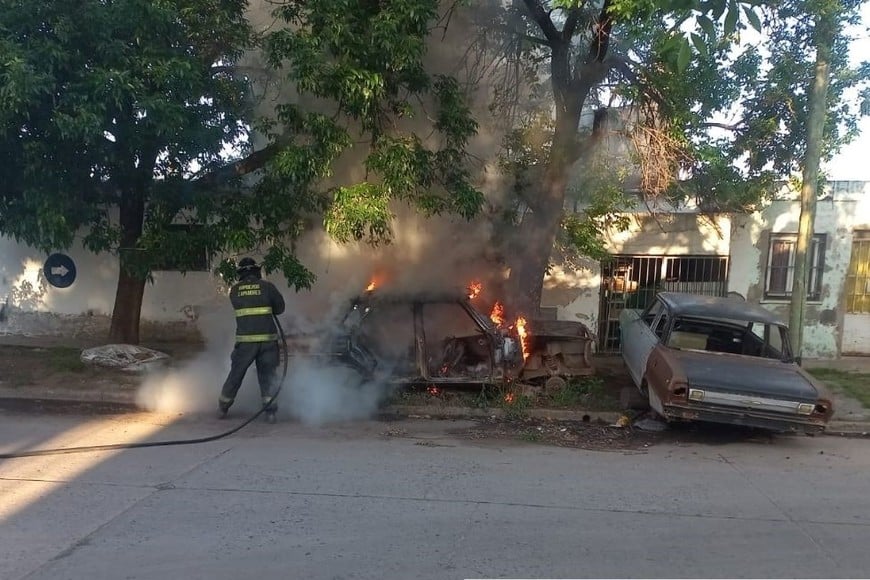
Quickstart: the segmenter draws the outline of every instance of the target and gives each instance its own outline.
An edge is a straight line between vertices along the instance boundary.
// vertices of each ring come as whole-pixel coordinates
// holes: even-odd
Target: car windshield
[[[676,317],[667,339],[667,346],[674,349],[725,353],[787,361],[791,359],[786,327],[781,325],[762,322],[750,322],[716,318],[688,317]]]

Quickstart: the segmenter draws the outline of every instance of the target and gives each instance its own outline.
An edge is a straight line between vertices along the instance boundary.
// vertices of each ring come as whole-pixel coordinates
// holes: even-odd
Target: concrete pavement
[[[400,423],[359,422],[315,429],[288,422],[272,426],[256,423],[231,438],[201,445],[0,461],[0,577],[6,579],[165,578],[320,578],[654,577],[863,577],[870,566],[870,505],[867,482],[870,448],[866,441],[835,438],[781,437],[770,442],[748,441],[718,445],[662,443],[643,450],[621,453],[591,452],[502,441],[471,441],[456,434],[464,422],[404,421]],[[200,436],[225,429],[224,421],[145,414],[116,416],[28,415],[5,411],[0,416],[0,450]]]

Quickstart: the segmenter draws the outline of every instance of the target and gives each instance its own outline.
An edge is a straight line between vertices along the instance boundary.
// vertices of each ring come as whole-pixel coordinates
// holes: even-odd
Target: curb
[[[118,392],[79,390],[69,390],[57,391],[49,389],[38,389],[28,388],[24,389],[0,388],[0,399],[26,401],[24,400],[37,401],[43,400],[54,401],[69,401],[77,403],[86,403],[109,404],[139,408],[135,401],[135,393],[125,392]]]
[[[412,418],[425,418],[481,419],[496,418],[502,418],[509,416],[508,412],[500,408],[479,409],[475,408],[453,407],[433,405],[423,406],[390,405],[381,410],[381,413],[396,415]],[[527,409],[522,415],[530,418],[564,421],[615,423],[623,414],[619,412],[604,412],[580,410],[548,409]]]
[[[91,391],[69,390],[57,390],[34,388],[9,388],[0,387],[0,402],[7,401],[21,404],[25,402],[36,403],[44,401],[60,404],[65,402],[77,405],[85,404],[108,405],[134,411],[143,411],[136,403],[136,396],[134,392],[95,390]],[[504,418],[510,414],[502,408],[489,408],[485,409],[434,405],[389,405],[378,410],[379,416],[396,416],[414,419],[481,419]],[[610,425],[617,423],[624,414],[623,412],[533,408],[524,411],[521,416],[547,420],[604,423]],[[870,421],[831,421],[822,435],[845,437],[870,437]]]
[[[135,393],[129,392],[58,390],[34,388],[17,389],[0,387],[0,401],[32,402],[49,401],[56,403],[68,402],[78,404],[87,403],[118,406],[137,411],[143,410],[137,405]],[[388,405],[378,410],[378,414],[417,418],[487,419],[492,418],[503,418],[509,415],[503,408],[490,408],[486,409],[432,405]],[[619,412],[600,412],[596,411],[534,408],[524,411],[523,416],[539,419],[585,422],[603,422],[613,425],[623,414]]]

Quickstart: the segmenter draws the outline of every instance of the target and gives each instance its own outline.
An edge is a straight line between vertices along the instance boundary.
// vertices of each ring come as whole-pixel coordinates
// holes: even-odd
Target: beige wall
[[[646,213],[630,213],[631,227],[623,232],[612,232],[608,237],[608,251],[613,254],[650,255],[728,255],[730,246],[731,217],[725,215],[708,217],[693,213],[672,213],[653,216]],[[590,261],[578,269],[570,269],[564,266],[555,267],[550,275],[545,279],[542,306],[556,308],[558,318],[566,320],[577,320],[587,324],[593,332],[598,333],[599,297],[601,282],[599,263]]]
[[[870,183],[848,185],[845,181],[837,186],[842,187],[818,202],[814,232],[827,235],[820,301],[808,302],[804,333],[804,357],[836,357],[840,351],[844,324],[843,299],[844,282],[851,255],[852,234],[855,229],[870,229]],[[731,249],[732,255],[729,288],[753,302],[759,302],[780,316],[783,321],[788,322],[789,301],[764,299],[764,281],[771,233],[797,233],[801,206],[793,193],[783,192],[784,199],[772,202],[759,213],[734,217],[731,232]]]

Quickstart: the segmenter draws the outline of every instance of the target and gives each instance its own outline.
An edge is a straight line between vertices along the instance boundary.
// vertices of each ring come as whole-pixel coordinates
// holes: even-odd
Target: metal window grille
[[[854,232],[850,262],[846,278],[845,294],[846,302],[846,313],[870,313],[870,230]]]
[[[619,352],[619,316],[624,308],[644,309],[651,303],[658,292],[667,291],[717,296],[727,296],[728,258],[724,256],[645,256],[617,255],[601,263],[602,275],[601,297],[598,329],[599,339],[599,351],[605,353]]]
[[[797,239],[796,234],[772,234],[770,240],[765,281],[765,299],[786,299],[791,297],[793,287]],[[810,261],[807,284],[807,300],[820,300],[821,293],[826,235],[820,234],[814,237],[809,249]]]

